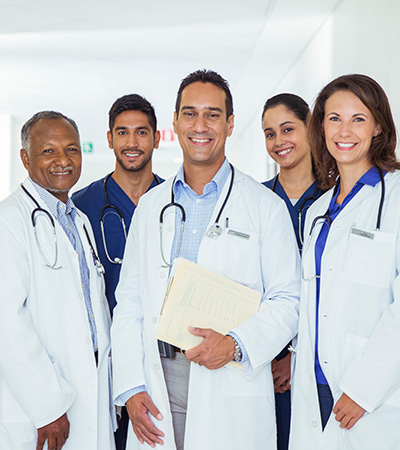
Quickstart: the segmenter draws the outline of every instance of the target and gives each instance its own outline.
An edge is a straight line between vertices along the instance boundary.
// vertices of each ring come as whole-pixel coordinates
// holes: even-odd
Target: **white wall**
[[[291,92],[300,95],[312,106],[317,94],[329,81],[343,74],[361,73],[371,76],[382,86],[389,98],[397,127],[400,127],[400,28],[398,23],[400,16],[400,0],[382,0],[378,3],[374,0],[342,0],[305,47],[299,56],[276,86],[272,86],[264,101],[271,96],[281,92]],[[241,148],[246,159],[246,170],[260,180],[272,178],[274,171],[271,159],[265,156],[270,165],[262,166],[264,145],[260,122],[261,106],[260,111],[253,114],[251,124],[242,136],[233,150],[235,157],[239,158]],[[246,153],[252,148],[252,158]]]
[[[0,153],[0,199],[6,196],[10,193],[11,165],[12,139],[12,132],[11,117],[6,114],[0,114],[0,135],[2,138],[2,143]]]

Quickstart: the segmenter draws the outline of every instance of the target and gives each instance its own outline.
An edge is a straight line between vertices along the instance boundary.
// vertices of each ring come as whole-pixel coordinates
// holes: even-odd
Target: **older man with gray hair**
[[[110,317],[104,293],[104,282],[89,221],[74,205],[68,195],[71,188],[78,181],[81,170],[81,153],[78,129],[75,122],[58,112],[44,111],[34,115],[23,127],[21,133],[22,143],[21,158],[29,176],[14,193],[0,203],[0,282],[2,289],[0,304],[0,448],[10,450],[33,449],[64,450],[114,450],[113,430],[114,414],[110,399],[109,358],[110,349],[109,336]]]

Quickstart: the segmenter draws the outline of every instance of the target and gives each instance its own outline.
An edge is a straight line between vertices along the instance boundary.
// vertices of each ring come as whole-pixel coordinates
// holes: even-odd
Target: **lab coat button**
[[[157,321],[157,317],[153,317],[152,320],[153,323],[156,323]]]
[[[160,273],[160,278],[165,278],[166,277],[166,273],[164,271]]]
[[[323,364],[328,364],[328,361],[326,360],[322,361],[325,363]]]
[[[95,431],[95,427],[94,426],[90,426],[88,429],[90,433],[94,433]]]
[[[159,370],[159,365],[158,364],[154,364],[153,368],[154,366],[154,370]]]
[[[168,232],[172,232],[173,231],[173,227],[171,226],[170,225],[167,229]]]
[[[91,340],[88,336],[86,339],[86,343],[89,344],[91,343]]]
[[[309,379],[312,383],[314,380],[314,379],[313,375],[310,374],[309,377]]]
[[[312,421],[311,424],[312,427],[315,428],[319,425],[318,424],[316,421]]]

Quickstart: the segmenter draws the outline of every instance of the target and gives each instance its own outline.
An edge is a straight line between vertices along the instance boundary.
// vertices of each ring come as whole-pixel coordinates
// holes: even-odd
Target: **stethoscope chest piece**
[[[216,239],[220,237],[223,231],[222,228],[218,223],[214,223],[209,229],[206,234],[206,236],[212,239]]]

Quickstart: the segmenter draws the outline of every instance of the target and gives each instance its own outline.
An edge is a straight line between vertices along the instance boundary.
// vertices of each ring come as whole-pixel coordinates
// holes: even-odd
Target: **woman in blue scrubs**
[[[280,171],[277,176],[263,184],[271,189],[285,201],[291,217],[298,245],[299,251],[301,252],[303,240],[303,230],[306,213],[311,204],[324,193],[319,188],[315,177],[309,145],[307,141],[306,128],[310,113],[308,104],[298,95],[283,93],[268,99],[264,106],[262,117],[262,124],[265,137],[267,150],[272,159],[280,166]],[[290,419],[290,353],[286,347],[272,362],[272,370],[274,378],[277,427],[277,438],[278,450],[287,450],[288,446]]]

